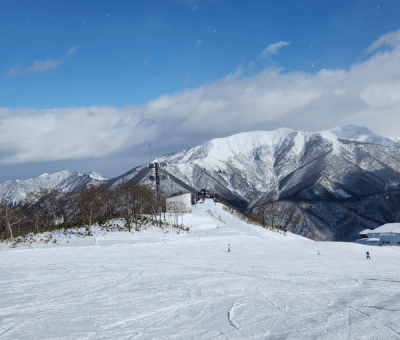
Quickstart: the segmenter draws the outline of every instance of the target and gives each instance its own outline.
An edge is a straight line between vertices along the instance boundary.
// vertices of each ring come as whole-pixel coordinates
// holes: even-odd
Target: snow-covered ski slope
[[[79,239],[77,243],[59,237],[58,244],[19,247],[15,249],[4,247],[0,255],[0,339],[284,339],[400,339],[400,273],[398,269],[400,247],[371,247],[349,243],[315,242],[289,233],[285,235],[241,222],[210,200],[193,208],[193,215],[184,215],[184,223],[191,226],[190,234],[171,228],[161,229],[154,227],[135,233],[121,232],[102,233],[99,228],[92,228],[97,242]],[[372,260],[366,260],[365,253],[368,249]]]

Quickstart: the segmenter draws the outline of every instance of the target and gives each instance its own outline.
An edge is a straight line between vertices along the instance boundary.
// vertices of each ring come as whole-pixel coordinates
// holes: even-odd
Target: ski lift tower
[[[156,195],[159,206],[159,210],[160,218],[159,222],[161,228],[161,221],[162,207],[160,201],[160,181],[161,179],[165,179],[167,177],[164,175],[160,176],[159,172],[159,168],[160,166],[164,166],[167,164],[163,163],[153,162],[155,163],[149,163],[149,167],[150,169],[154,169],[154,176],[152,175],[149,176],[149,179],[156,182]]]
[[[160,191],[160,181],[161,179],[165,179],[165,175],[161,176],[159,174],[159,169],[161,166],[165,166],[165,163],[163,162],[161,163],[155,162],[153,163],[149,163],[149,168],[154,169],[154,176],[151,175],[149,178],[151,181],[155,181],[156,183],[156,191],[157,197],[159,197]]]
[[[152,181],[154,181],[155,179],[156,185],[156,190],[157,198],[159,197],[160,187],[159,169],[159,163],[157,162],[153,163],[150,163],[148,167],[155,170],[155,174],[153,177],[152,175],[148,178]]]

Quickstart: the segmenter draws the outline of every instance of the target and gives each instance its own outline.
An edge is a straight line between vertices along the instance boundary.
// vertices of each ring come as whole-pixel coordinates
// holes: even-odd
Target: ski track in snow
[[[247,339],[400,339],[400,273],[397,269],[400,256],[400,247],[371,247],[349,243],[315,242],[290,234],[284,235],[241,222],[210,201],[193,208],[193,215],[184,215],[184,223],[192,226],[190,234],[152,227],[139,233],[113,232],[98,237],[96,247],[89,241],[73,246],[73,242],[59,246],[51,245],[25,249],[4,249],[0,254],[0,340],[13,339]],[[371,252],[371,260],[367,261],[364,256],[367,249]],[[231,253],[226,251],[231,244]],[[214,212],[212,217],[206,210]]]

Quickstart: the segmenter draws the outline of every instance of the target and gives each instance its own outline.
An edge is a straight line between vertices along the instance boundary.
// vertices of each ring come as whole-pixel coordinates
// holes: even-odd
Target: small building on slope
[[[373,230],[367,229],[361,232],[360,231],[360,235],[361,239],[357,240],[356,243],[371,245],[383,246],[396,245],[400,245],[400,223],[387,223]]]

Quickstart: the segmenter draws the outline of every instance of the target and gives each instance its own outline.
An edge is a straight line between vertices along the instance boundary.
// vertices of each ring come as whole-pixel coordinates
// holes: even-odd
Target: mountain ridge
[[[59,189],[68,192],[75,191],[84,186],[92,184],[98,184],[107,181],[103,176],[94,172],[87,174],[77,172],[62,171],[50,174],[45,173],[35,178],[31,178],[26,180],[16,180],[0,182],[0,198],[1,198],[13,205],[17,205],[23,202],[25,195],[30,192],[39,189]]]
[[[203,188],[208,189],[227,199],[229,203],[249,212],[263,202],[281,202],[283,210],[288,201],[296,204],[298,209],[305,217],[303,223],[298,226],[292,226],[286,222],[282,222],[288,230],[299,232],[304,236],[317,235],[319,239],[349,240],[357,237],[358,232],[367,226],[372,228],[382,223],[390,222],[397,218],[400,200],[394,195],[389,203],[394,207],[390,213],[383,205],[385,192],[397,192],[400,188],[400,143],[380,136],[366,128],[352,125],[342,128],[336,128],[319,132],[299,131],[285,128],[267,132],[259,131],[242,133],[223,138],[213,139],[201,145],[157,158],[154,162],[165,164],[160,170],[167,178],[161,182],[161,190],[166,194],[185,189],[167,176],[171,174],[192,189],[187,191],[196,192]],[[128,174],[119,176],[117,182],[132,180],[154,185],[150,180],[151,171],[146,164],[132,169]],[[374,214],[362,211],[364,202],[369,197],[373,197],[383,213],[374,210]],[[330,223],[324,215],[334,206],[341,217],[333,218]],[[356,214],[349,211],[349,202],[358,201],[360,212]],[[319,206],[321,217],[315,211]],[[140,179],[136,174],[141,172]],[[335,231],[341,230],[341,234]]]
[[[278,202],[283,217],[286,209],[294,209],[303,217],[299,225],[292,225],[283,218],[280,222],[286,229],[307,237],[324,240],[351,240],[357,237],[358,232],[367,227],[372,228],[384,223],[396,221],[400,216],[400,143],[394,140],[385,138],[364,127],[349,125],[344,127],[317,132],[311,132],[282,128],[272,131],[261,131],[245,132],[222,138],[216,138],[194,147],[165,155],[154,160],[160,164],[161,190],[164,197],[180,191],[196,194],[200,189],[208,189],[242,210],[255,213],[260,205],[270,202]],[[134,181],[155,186],[153,169],[147,164],[136,167],[117,177],[106,181],[113,186],[126,181]],[[103,177],[95,179],[96,175],[83,178],[76,175],[63,184],[57,183],[58,187],[66,191],[72,191],[93,181],[106,182]],[[0,182],[0,196],[5,193],[1,189]]]

